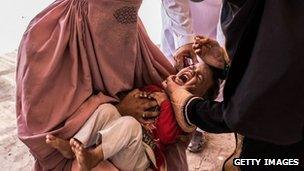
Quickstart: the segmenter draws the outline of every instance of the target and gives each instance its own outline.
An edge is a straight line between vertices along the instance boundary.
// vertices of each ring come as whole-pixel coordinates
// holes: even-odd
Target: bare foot
[[[70,145],[75,154],[77,161],[78,164],[81,171],[88,171],[95,167],[99,164],[99,162],[103,160],[103,153],[102,149],[101,144],[94,148],[88,149],[84,148],[83,144],[77,140],[75,139],[71,139],[70,141]]]
[[[49,134],[50,135],[46,135],[46,143],[48,144],[59,151],[64,157],[70,159],[74,158],[74,154],[70,146],[69,141],[65,140],[62,139]]]

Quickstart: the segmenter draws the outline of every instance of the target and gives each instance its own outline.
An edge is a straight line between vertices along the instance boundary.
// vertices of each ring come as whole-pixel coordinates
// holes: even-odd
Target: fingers
[[[133,97],[137,98],[141,98],[141,92],[139,92],[133,95],[135,96]]]
[[[159,94],[158,96],[158,92],[153,92],[155,93],[151,93],[150,96],[150,97],[154,99],[158,98]]]
[[[141,91],[140,90],[136,91],[136,94],[134,96],[134,97],[139,98],[144,98],[151,99],[150,94],[149,92]]]
[[[176,77],[175,75],[172,75],[168,76],[166,80],[167,82],[167,84],[173,82],[174,82],[174,81]]]
[[[172,75],[170,76],[166,79],[167,83],[166,81],[167,87],[168,89],[169,87],[169,89],[173,87],[171,86],[176,84],[174,81],[176,77],[175,75]]]
[[[194,42],[192,46],[192,47],[194,50],[197,49],[201,48],[202,44],[199,42]]]
[[[150,124],[155,122],[155,119],[143,119],[142,118],[138,119],[139,122],[145,124]]]
[[[203,43],[209,42],[211,40],[213,40],[207,37],[203,37],[199,38],[200,37],[195,37],[194,39],[194,43],[202,44]]]
[[[132,95],[133,96],[138,97],[141,92],[139,89],[135,89],[131,91],[128,95]]]
[[[215,40],[208,38],[198,39],[200,38],[195,38],[193,46],[193,48],[199,48],[199,46],[208,46],[212,47],[215,46],[219,46],[218,42]]]
[[[219,41],[217,41],[213,39],[209,39],[209,44],[212,46],[220,46],[218,42]]]
[[[195,63],[197,61],[196,56],[196,55],[193,50],[192,46],[193,44],[191,43],[189,44],[185,44],[187,45],[182,46],[175,52],[174,57],[175,62],[176,62],[174,67],[179,71],[180,70],[185,67],[186,63],[185,62],[187,58],[192,59],[192,62]]]
[[[204,56],[209,52],[210,52],[210,51],[212,47],[210,44],[206,43],[202,44],[195,44],[193,45],[193,49],[196,55],[203,59]]]
[[[182,56],[186,54],[189,54],[189,51],[193,50],[192,49],[192,43],[184,45],[177,49],[177,50],[174,55],[176,57]]]
[[[142,113],[141,117],[139,117],[136,119],[142,123],[146,124],[155,122],[155,118],[159,115],[159,112],[153,111],[146,111]]]
[[[195,54],[202,58],[209,49],[210,48],[206,48],[206,47],[210,47],[206,38],[202,39],[196,39],[192,47]]]
[[[49,135],[46,135],[46,139],[49,140],[55,140],[57,138],[51,134],[47,134]]]
[[[165,89],[167,88],[167,81],[166,80],[162,82],[162,86],[164,90]]]
[[[150,94],[150,98],[151,97],[155,99],[163,95],[165,95],[165,93],[163,92],[154,92]]]
[[[184,63],[183,58],[185,58],[181,55],[177,56],[174,56],[175,64],[174,63],[174,68],[178,71],[179,71],[184,67]]]
[[[152,99],[150,95],[152,93],[146,92],[144,92],[144,91],[140,93],[139,96],[141,98],[143,98]]]
[[[159,107],[160,106],[161,106],[162,103],[167,99],[169,98],[167,97],[166,93],[162,92],[155,92],[150,95],[152,97],[150,98],[154,98],[157,102]]]
[[[154,118],[158,116],[159,114],[159,112],[150,111],[146,111],[145,114],[144,120],[145,119],[150,118]]]
[[[174,68],[178,71],[182,70],[184,67],[184,65],[182,61],[178,61],[180,62],[176,62]]]
[[[202,39],[206,38],[202,35],[196,35],[194,38],[194,40],[198,39]]]
[[[210,39],[209,38],[205,38],[205,37],[201,39],[197,38],[194,39],[194,44],[193,45],[197,46],[198,45],[202,45],[209,42]]]
[[[168,88],[168,83],[170,83],[177,77],[175,75],[171,75],[169,76],[168,76],[166,80],[162,83],[164,88],[164,89]]]
[[[144,111],[153,107],[154,107],[158,106],[157,102],[154,100],[149,100],[149,101],[143,104],[142,107]]]
[[[194,85],[186,85],[188,86],[183,86],[184,89],[191,92],[192,91],[196,90],[196,86]]]
[[[198,63],[197,55],[194,50],[192,50],[190,51],[192,62],[192,64],[194,64]]]
[[[193,65],[197,64],[198,63],[199,63],[197,56],[193,59]],[[195,52],[194,51],[194,53],[195,53]]]
[[[166,80],[166,85],[165,89],[168,95],[170,96],[170,95],[175,89],[179,87],[179,85],[174,82],[174,81],[176,77],[175,75],[173,75],[169,76]]]
[[[196,49],[194,50],[195,54],[201,57],[202,55],[202,49],[200,48],[198,49]]]

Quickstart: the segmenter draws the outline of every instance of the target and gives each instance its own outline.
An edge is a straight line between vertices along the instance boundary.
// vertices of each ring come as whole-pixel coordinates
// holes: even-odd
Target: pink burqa
[[[100,104],[118,101],[117,93],[150,84],[157,84],[170,74],[176,72],[156,46],[151,42],[142,24],[137,17],[137,12],[142,0],[57,0],[35,17],[29,25],[24,35],[19,48],[17,74],[17,93],[16,106],[18,130],[18,136],[29,148],[36,160],[35,170],[70,170],[72,161],[66,159],[57,151],[45,143],[45,134],[52,134],[64,139],[69,139],[75,134]]]

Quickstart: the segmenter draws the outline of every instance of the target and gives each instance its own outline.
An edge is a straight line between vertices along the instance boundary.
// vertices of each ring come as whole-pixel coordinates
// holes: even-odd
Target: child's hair
[[[210,70],[211,68],[212,74],[212,79],[213,83],[211,87],[206,91],[202,97],[205,99],[214,100],[216,99],[219,93],[220,87],[222,81],[219,79],[218,78],[216,72],[213,67],[210,67],[209,65]]]

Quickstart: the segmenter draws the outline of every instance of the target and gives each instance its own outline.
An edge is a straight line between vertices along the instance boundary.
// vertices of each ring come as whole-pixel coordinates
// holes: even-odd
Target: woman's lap
[[[106,171],[119,171],[112,163],[106,160],[107,161],[103,161],[99,163],[99,166],[98,164],[95,168],[94,167],[92,171],[97,171],[101,170]],[[74,171],[80,170],[79,169],[79,168],[76,160],[74,160],[72,164],[71,170]]]

